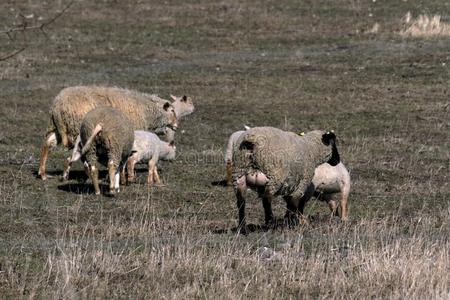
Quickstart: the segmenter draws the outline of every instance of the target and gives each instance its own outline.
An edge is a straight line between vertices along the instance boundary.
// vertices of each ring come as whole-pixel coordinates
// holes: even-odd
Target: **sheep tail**
[[[81,151],[82,155],[83,155],[89,150],[92,143],[95,138],[102,130],[102,126],[101,124],[97,124],[93,131],[91,135],[86,142]]]

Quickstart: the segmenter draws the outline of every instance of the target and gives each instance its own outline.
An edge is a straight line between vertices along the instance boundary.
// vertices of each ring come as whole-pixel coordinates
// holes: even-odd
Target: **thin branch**
[[[10,28],[6,30],[0,31],[0,34],[6,34],[9,36],[10,33],[20,31],[20,32],[28,30],[33,30],[37,29],[42,30],[47,26],[53,23],[65,13],[75,2],[75,0],[73,0],[67,4],[62,11],[57,14],[51,19],[50,20],[39,25],[31,26],[27,26],[27,24],[25,20],[20,26]]]
[[[26,47],[24,47],[20,49],[15,51],[14,52],[2,57],[0,57],[0,61],[3,61],[8,59],[17,55],[26,49]]]
[[[26,19],[26,17],[21,14],[18,15],[22,18],[22,24],[15,27],[8,28],[7,30],[0,31],[0,34],[6,34],[10,40],[13,40],[12,32],[24,32],[28,30],[40,30],[46,37],[48,36],[45,30],[45,26],[46,27],[53,23],[65,13],[75,2],[75,0],[72,0],[64,7],[62,11],[57,14],[50,20],[39,25],[32,26],[28,26]],[[25,46],[13,52],[2,57],[0,57],[0,61],[4,61],[17,55],[23,51],[27,48],[27,44],[25,34],[24,37],[24,42]]]

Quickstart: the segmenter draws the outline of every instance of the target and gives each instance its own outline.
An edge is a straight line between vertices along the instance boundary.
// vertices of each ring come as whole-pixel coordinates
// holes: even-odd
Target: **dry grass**
[[[0,298],[152,298],[171,299],[202,298],[237,299],[341,298],[448,299],[450,295],[449,245],[450,217],[450,137],[448,84],[450,39],[405,39],[398,34],[399,16],[413,7],[426,11],[448,11],[448,1],[437,0],[379,1],[252,1],[124,1],[77,1],[68,13],[43,35],[27,35],[30,47],[13,59],[0,64]],[[76,165],[67,184],[54,179],[44,182],[36,179],[40,143],[48,120],[48,108],[55,95],[66,85],[107,84],[168,96],[186,94],[194,99],[197,111],[182,121],[177,137],[178,160],[161,164],[161,174],[165,187],[149,189],[145,186],[145,168],[138,168],[138,183],[125,187],[116,198],[96,197],[89,184],[85,184],[82,165]],[[253,232],[244,237],[234,234],[238,214],[232,189],[211,184],[225,178],[222,151],[229,134],[246,124],[252,126],[267,125],[299,131],[328,128],[337,132],[342,157],[351,174],[350,219],[348,225],[330,218],[326,204],[312,200],[305,209],[311,219],[310,226]],[[64,0],[34,1],[0,1],[0,24],[11,25],[18,12],[46,19],[65,6]],[[247,214],[250,225],[263,223],[263,208],[253,192],[249,194]],[[59,177],[67,151],[58,148],[49,158],[48,173]],[[0,54],[14,51],[14,41],[0,35]],[[284,216],[285,204],[280,198],[273,202],[275,216]]]
[[[441,15],[435,15],[431,16],[427,15],[419,15],[415,20],[409,11],[404,17],[404,25],[406,28],[400,31],[400,35],[405,36],[417,37],[426,38],[444,36],[450,36],[450,24],[441,21]]]

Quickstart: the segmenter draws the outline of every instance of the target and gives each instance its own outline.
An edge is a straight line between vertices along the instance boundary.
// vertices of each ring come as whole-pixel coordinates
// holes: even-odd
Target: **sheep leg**
[[[330,199],[329,201],[328,199],[328,203],[331,213],[332,216],[336,216],[337,212],[337,204],[335,200],[334,199]]]
[[[64,166],[64,170],[62,178],[63,182],[64,181],[68,180],[69,176],[70,169],[73,162],[77,161],[81,156],[81,150],[80,146],[81,138],[79,134],[76,140],[74,148],[72,152],[72,155],[66,159]]]
[[[120,182],[122,170],[122,169],[120,165],[116,170],[114,180],[115,178],[115,184],[114,189],[115,187],[115,192],[118,193],[120,192]]]
[[[261,187],[259,188],[258,189],[258,193],[259,195],[262,199],[265,216],[265,224],[269,226],[272,226],[274,220],[272,208],[272,198],[273,198],[269,191],[265,187]]]
[[[135,173],[134,168],[136,163],[136,159],[135,161],[134,157],[130,157],[127,161],[127,166],[128,178],[128,182],[131,183],[135,181]]]
[[[95,165],[90,165],[89,170],[91,171],[89,172],[90,176],[89,176],[91,179],[95,190],[95,194],[98,195],[100,194],[99,182],[98,177],[98,170]]]
[[[155,165],[153,169],[153,174],[157,185],[161,185],[161,181],[157,170],[157,166]]]
[[[153,170],[155,166],[155,164],[150,160],[148,163],[148,175],[147,182],[150,187],[154,182],[154,170]]]
[[[238,208],[239,216],[238,232],[245,235],[248,233],[245,216],[245,195],[247,187],[246,182],[246,176],[240,176],[242,177],[238,178],[235,184],[235,193],[237,202],[236,203]]]
[[[115,194],[115,190],[116,172],[116,167],[113,160],[109,160],[108,163],[108,172],[110,184],[109,185],[109,191],[111,195],[113,195]]]
[[[121,168],[120,175],[120,184],[122,185],[126,185],[127,183],[127,181],[125,171],[126,167],[125,169],[125,165],[124,164]]]
[[[348,219],[348,202],[349,188],[344,188],[341,192],[341,197],[339,201],[340,210],[340,214],[339,215],[342,221],[347,221]]]
[[[57,145],[57,141],[56,134],[52,132],[46,136],[43,143],[41,148],[40,159],[40,163],[39,167],[38,176],[39,177],[43,180],[47,180],[46,169],[46,163],[50,149],[56,146]]]
[[[230,186],[232,185],[232,162],[231,160],[227,160],[226,167],[226,174],[227,178],[226,176],[227,185]]]
[[[289,227],[298,225],[299,221],[298,216],[298,204],[295,198],[291,196],[285,196],[283,197],[286,202],[287,209],[284,218]]]

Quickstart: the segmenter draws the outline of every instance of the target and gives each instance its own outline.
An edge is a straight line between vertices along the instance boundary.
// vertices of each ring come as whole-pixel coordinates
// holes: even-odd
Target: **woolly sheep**
[[[348,171],[341,161],[338,165],[332,166],[327,163],[321,164],[315,169],[313,178],[300,202],[299,212],[303,214],[304,205],[309,201],[312,196],[316,197],[317,199],[326,201],[328,204],[333,215],[337,213],[337,206],[336,201],[332,198],[336,194],[340,194],[339,205],[340,206],[339,215],[343,221],[348,218],[348,210],[347,206],[351,183],[350,176]],[[227,180],[227,185],[232,185],[232,168],[233,160],[232,153],[238,139],[245,131],[240,130],[233,133],[230,137],[228,141],[225,153],[225,157]],[[244,126],[246,130],[250,129],[248,126]]]
[[[133,182],[135,178],[134,168],[135,164],[142,161],[144,162],[148,162],[148,184],[151,185],[155,182],[161,184],[160,178],[157,171],[157,166],[158,160],[171,160],[175,159],[175,152],[176,148],[173,141],[169,143],[160,140],[156,134],[146,131],[134,131],[134,141],[132,150],[132,154],[129,158],[127,162],[126,168],[128,172],[128,182]]]
[[[45,171],[46,167],[46,162],[50,149],[62,143],[64,147],[70,148],[77,144],[80,140],[76,141],[79,132],[81,121],[87,112],[99,106],[108,106],[113,107],[124,113],[132,121],[132,130],[141,129],[146,129],[151,130],[159,128],[170,127],[176,131],[178,123],[174,108],[169,102],[155,101],[150,95],[144,94],[134,91],[113,87],[91,86],[77,86],[63,89],[56,97],[50,109],[50,119],[46,135],[41,149],[39,170],[38,174],[44,181],[46,177]],[[72,163],[71,158],[68,158],[66,164],[70,165]]]
[[[311,197],[314,196],[319,200],[323,200],[327,202],[333,215],[337,213],[337,206],[336,201],[332,198],[336,194],[340,194],[339,203],[339,215],[342,221],[348,220],[348,198],[350,191],[351,180],[350,175],[344,164],[341,162],[335,166],[332,166],[326,163],[319,166],[315,169],[314,176],[310,185],[309,185],[305,194],[300,201],[299,207],[299,211],[302,215],[303,213],[304,206]]]
[[[110,195],[120,191],[119,182],[120,173],[131,153],[134,139],[134,135],[131,122],[127,116],[118,110],[110,107],[98,107],[87,113],[83,119],[80,128],[80,137],[83,147],[81,151],[81,158],[83,162],[95,189],[95,194],[100,194],[98,178],[98,167],[97,162],[107,167],[110,181],[109,187]]]
[[[326,162],[335,167],[340,161],[339,154],[336,146],[334,133],[317,130],[309,132],[302,136],[271,127],[256,127],[248,130],[240,136],[237,142],[238,147],[233,148],[233,183],[237,200],[237,205],[239,213],[239,226],[241,233],[246,233],[245,209],[245,194],[247,187],[257,190],[258,194],[262,199],[265,213],[265,221],[267,225],[273,222],[273,215],[271,205],[272,197],[282,195],[287,204],[288,212],[285,218],[296,222],[300,199],[313,178],[315,168],[321,164]]]

